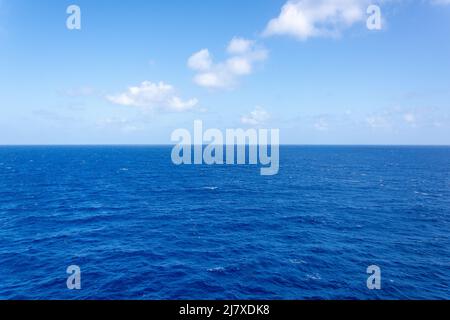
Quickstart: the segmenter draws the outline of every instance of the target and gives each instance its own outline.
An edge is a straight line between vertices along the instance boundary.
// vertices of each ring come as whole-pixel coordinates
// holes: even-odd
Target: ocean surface
[[[171,163],[171,147],[0,147],[0,299],[450,299],[450,147],[281,147],[279,175],[261,176],[258,166],[176,166]],[[366,268],[374,264],[381,268],[381,290],[368,290]],[[77,264],[81,269],[81,290],[68,290],[66,268]]]

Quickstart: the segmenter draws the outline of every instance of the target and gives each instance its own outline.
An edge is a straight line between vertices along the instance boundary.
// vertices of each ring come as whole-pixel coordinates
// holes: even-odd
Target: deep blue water
[[[450,147],[281,147],[281,171],[277,176],[263,177],[256,166],[175,166],[170,162],[171,147],[0,147],[0,298],[5,299],[327,299],[450,299]],[[66,268],[74,263],[82,268],[82,290],[72,292],[66,288]],[[382,289],[373,291],[366,288],[366,267],[376,264],[382,269]]]

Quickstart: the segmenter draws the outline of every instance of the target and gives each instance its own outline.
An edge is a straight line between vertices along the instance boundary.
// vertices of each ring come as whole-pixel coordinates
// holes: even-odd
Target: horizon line
[[[132,144],[134,143],[126,144],[109,144],[107,143],[103,144],[98,144],[0,144],[0,148],[7,147],[166,147],[178,145],[179,144],[168,144],[170,143],[162,144]],[[450,144],[293,144],[288,143],[284,144],[279,144],[280,147],[285,146],[314,147],[450,147]],[[232,144],[235,146],[242,146],[242,144]],[[245,144],[245,146],[254,146],[256,145]],[[199,146],[196,144],[191,144],[191,146]],[[206,146],[209,144],[204,144],[201,146]],[[223,146],[228,146],[227,144],[223,144]]]

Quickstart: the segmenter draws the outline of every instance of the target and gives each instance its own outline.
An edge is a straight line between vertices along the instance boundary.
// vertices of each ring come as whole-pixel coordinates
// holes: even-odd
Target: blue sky
[[[92,0],[62,1],[0,0],[0,144],[170,144],[170,133],[177,128],[191,128],[195,119],[201,119],[207,128],[280,128],[281,143],[298,144],[450,144],[450,1],[442,0],[405,1],[397,0],[372,1],[364,0],[272,0],[108,1]],[[366,8],[371,4],[380,5],[382,15],[382,30],[368,30]],[[66,28],[67,8],[72,3],[81,7],[81,30],[70,30]]]

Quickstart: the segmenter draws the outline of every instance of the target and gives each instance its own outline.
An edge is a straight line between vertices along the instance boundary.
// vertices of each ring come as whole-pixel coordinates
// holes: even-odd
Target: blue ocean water
[[[450,147],[281,147],[280,174],[271,177],[261,176],[257,166],[174,166],[170,158],[171,147],[0,147],[0,299],[450,299]],[[77,264],[81,269],[82,290],[72,292],[66,288],[66,267]],[[366,268],[378,264],[382,272],[382,290],[368,290]]]

